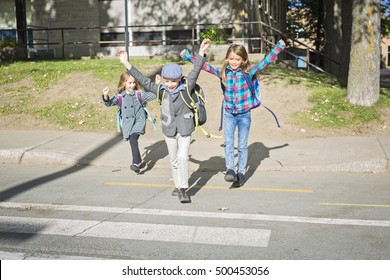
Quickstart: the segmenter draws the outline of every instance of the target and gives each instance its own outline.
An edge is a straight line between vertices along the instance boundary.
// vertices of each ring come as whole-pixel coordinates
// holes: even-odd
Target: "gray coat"
[[[164,95],[164,99],[161,108],[161,114],[162,130],[164,135],[168,137],[173,137],[178,133],[182,136],[189,136],[195,130],[194,115],[192,111],[187,107],[178,93],[172,95],[168,91]],[[193,68],[186,78],[189,92],[195,87],[197,79],[204,63],[207,59],[198,54]],[[130,70],[128,71],[146,90],[157,93],[159,86],[150,79],[144,76],[139,70],[132,66]]]
[[[127,94],[125,90],[121,93],[122,97],[122,105],[121,109],[122,113],[122,133],[125,140],[128,140],[131,134],[145,134],[146,118],[146,113],[142,106],[138,100],[137,96],[135,91]],[[143,104],[148,101],[156,99],[156,94],[152,92],[140,92]],[[117,93],[112,99],[105,100],[103,96],[103,101],[106,106],[111,106],[118,105],[119,99]]]

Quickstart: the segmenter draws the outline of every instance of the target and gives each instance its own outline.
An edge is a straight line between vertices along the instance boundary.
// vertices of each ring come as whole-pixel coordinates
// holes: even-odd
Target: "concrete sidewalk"
[[[268,141],[249,142],[249,157],[248,162],[249,170],[290,171],[360,172],[381,173],[389,172],[390,142],[390,136],[366,137],[360,136],[316,138],[283,142]],[[109,166],[113,168],[128,168],[131,162],[131,156],[129,143],[124,141],[122,137],[114,134],[65,131],[17,130],[0,130],[0,159],[1,163],[26,164],[51,164]],[[223,139],[207,139],[201,135],[197,135],[190,148],[190,171],[224,171]],[[168,154],[164,140],[161,135],[157,139],[150,137],[141,137],[139,142],[141,152],[149,168],[169,169],[169,163]]]

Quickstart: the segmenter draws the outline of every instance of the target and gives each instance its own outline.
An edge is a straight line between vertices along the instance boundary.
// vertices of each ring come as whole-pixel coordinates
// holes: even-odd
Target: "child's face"
[[[234,71],[240,68],[243,62],[243,58],[240,56],[232,52],[231,52],[228,57],[228,63],[232,70]]]
[[[134,77],[131,76],[127,78],[125,88],[126,92],[130,92],[134,90],[135,90],[137,85],[135,80]]]
[[[173,91],[178,87],[180,80],[181,79],[173,79],[163,78],[163,82],[166,87],[170,93],[171,92]]]

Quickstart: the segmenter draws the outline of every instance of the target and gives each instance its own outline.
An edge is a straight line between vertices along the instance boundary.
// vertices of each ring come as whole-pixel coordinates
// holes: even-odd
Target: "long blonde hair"
[[[221,69],[221,76],[223,81],[226,81],[226,67],[227,67],[229,63],[228,58],[231,53],[233,53],[239,56],[243,59],[243,63],[240,67],[243,72],[246,72],[248,67],[250,64],[248,57],[248,54],[244,46],[239,44],[234,44],[230,45],[227,51],[223,65]]]
[[[131,77],[135,78],[127,72],[125,72],[121,74],[118,85],[117,89],[118,93],[120,93],[125,90],[127,78]],[[136,85],[135,89],[138,90],[140,89],[140,85],[139,85],[138,81],[135,80]]]

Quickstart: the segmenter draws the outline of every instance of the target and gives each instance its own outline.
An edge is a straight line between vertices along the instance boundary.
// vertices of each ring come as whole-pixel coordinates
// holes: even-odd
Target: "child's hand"
[[[160,84],[161,82],[161,76],[157,74],[155,77],[155,82],[156,84]]]
[[[103,90],[103,94],[104,96],[108,96],[109,90],[108,86],[107,88],[106,86]]]
[[[128,60],[128,56],[126,52],[127,51],[122,50],[118,52],[118,55],[119,59],[124,66],[129,70],[132,67],[129,61]]]
[[[212,42],[211,40],[206,38],[206,39],[203,40],[201,44],[201,48],[205,51],[212,43]]]
[[[212,41],[211,40],[206,38],[206,39],[203,40],[200,47],[199,52],[199,54],[203,56],[205,53],[207,48],[211,45]]]
[[[185,53],[186,49],[183,49],[180,54],[180,57],[183,57]]]
[[[120,61],[123,63],[127,61],[127,55],[126,51],[122,50],[118,52],[118,56]]]
[[[279,43],[283,46],[287,45],[286,44],[284,40],[282,39],[281,39],[277,42]]]

